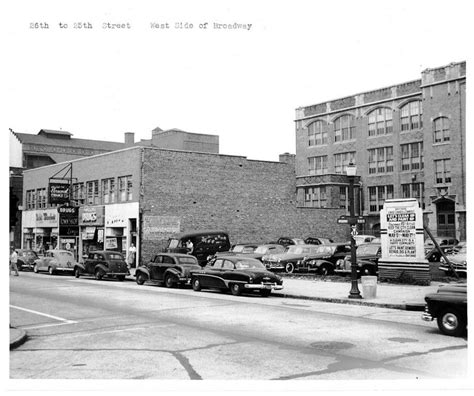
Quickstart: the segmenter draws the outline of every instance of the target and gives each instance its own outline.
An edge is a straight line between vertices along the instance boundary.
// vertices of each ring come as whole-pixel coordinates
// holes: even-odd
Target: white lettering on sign
[[[93,212],[84,212],[82,215],[82,221],[85,222],[93,222],[97,221],[97,213]]]
[[[387,225],[388,247],[388,254],[392,257],[416,257],[416,215],[413,208],[389,208],[387,212]]]

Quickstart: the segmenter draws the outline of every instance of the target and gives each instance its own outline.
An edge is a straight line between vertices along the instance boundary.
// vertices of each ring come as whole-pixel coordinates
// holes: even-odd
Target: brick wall
[[[231,243],[246,242],[268,242],[281,236],[304,237],[311,235],[332,237],[338,240],[347,240],[347,230],[343,227],[337,227],[337,217],[342,214],[342,210],[328,210],[296,207],[294,166],[282,163],[250,160],[243,157],[184,152],[146,148],[144,155],[144,193],[141,205],[144,211],[143,216],[171,216],[179,219],[181,232],[202,229],[223,229],[230,234]],[[162,249],[171,233],[144,235],[142,242],[142,258],[145,260],[158,250]]]

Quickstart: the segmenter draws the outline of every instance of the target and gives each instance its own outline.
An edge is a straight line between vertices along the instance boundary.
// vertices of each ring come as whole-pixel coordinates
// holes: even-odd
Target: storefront
[[[134,245],[136,250],[135,257],[131,264],[132,268],[135,267],[138,262],[138,246],[139,244],[137,232],[137,221],[139,213],[139,205],[137,201],[132,203],[106,205],[105,210],[105,248],[108,250],[112,250],[121,252],[128,259],[131,245],[132,243]]]
[[[39,253],[43,253],[49,249],[52,249],[57,247],[59,233],[59,218],[57,208],[52,209],[47,209],[26,211],[22,212],[22,223],[23,227],[22,232],[22,247],[25,249],[31,249],[36,251]]]
[[[79,257],[79,261],[83,257],[87,255],[89,251],[96,250],[104,250],[104,206],[85,206],[79,208],[79,251],[82,257]]]
[[[79,236],[79,212],[78,207],[64,206],[58,208],[59,220],[59,243],[58,248],[70,251],[74,254],[75,259],[78,260]]]

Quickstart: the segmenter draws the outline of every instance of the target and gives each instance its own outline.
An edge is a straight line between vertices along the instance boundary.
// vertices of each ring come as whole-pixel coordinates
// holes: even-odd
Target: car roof
[[[215,230],[199,230],[182,233],[176,235],[176,236],[169,238],[172,239],[184,239],[182,238],[197,236],[205,234],[206,235],[212,235],[223,234],[227,235],[229,234],[225,231],[221,230],[217,230],[213,229]]]
[[[177,258],[182,257],[190,257],[195,258],[195,257],[189,254],[179,253],[174,253],[158,252],[160,253],[156,253],[153,257],[160,255],[166,256],[177,257]]]
[[[242,259],[246,260],[250,260],[255,261],[259,263],[261,263],[260,261],[251,257],[247,257],[246,255],[220,255],[215,258],[220,259],[227,259],[235,263],[237,261],[241,261]]]

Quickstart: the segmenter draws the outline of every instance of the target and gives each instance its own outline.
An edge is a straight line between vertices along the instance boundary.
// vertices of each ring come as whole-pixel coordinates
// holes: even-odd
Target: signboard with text
[[[58,183],[50,182],[48,186],[49,200],[50,204],[61,204],[68,203],[70,199],[70,184],[62,183]]]

